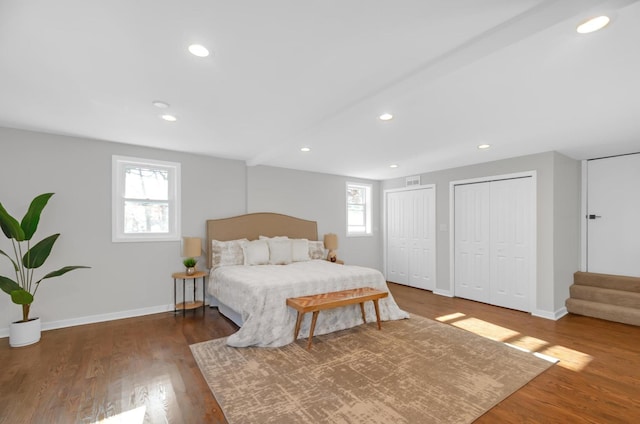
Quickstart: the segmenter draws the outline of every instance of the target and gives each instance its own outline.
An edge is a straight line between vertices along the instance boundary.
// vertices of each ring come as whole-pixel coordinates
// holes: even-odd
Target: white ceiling
[[[376,179],[384,179],[544,151],[555,150],[577,159],[640,151],[640,5],[638,0],[410,0],[238,1],[206,0],[0,0],[0,126],[64,134],[243,160],[249,165],[267,165]],[[602,31],[587,35],[576,34],[575,28],[582,20],[601,14],[608,14],[613,22]],[[173,124],[159,119],[160,110],[151,105],[153,100],[164,100],[179,120]],[[186,49],[192,43],[204,44],[213,53],[205,59],[192,56]],[[396,116],[386,123],[376,117],[387,110]],[[490,143],[491,149],[479,151],[477,144]],[[312,152],[301,153],[301,146],[311,146]]]

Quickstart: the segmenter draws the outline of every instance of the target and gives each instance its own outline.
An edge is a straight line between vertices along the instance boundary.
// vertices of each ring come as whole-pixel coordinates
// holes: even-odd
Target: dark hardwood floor
[[[224,418],[190,353],[189,344],[225,336],[234,332],[236,327],[213,308],[185,316],[167,313],[43,332],[41,342],[32,346],[14,349],[9,348],[7,339],[0,339],[0,423],[94,423],[118,414],[132,418],[117,422],[143,422],[132,417],[145,416],[149,423],[225,423]],[[390,284],[391,290],[400,306],[409,312],[451,324],[479,334],[558,358],[560,362],[482,416],[477,423],[632,423],[640,420],[640,328],[571,314],[555,322],[530,316],[524,313],[460,299],[442,297],[421,290]]]

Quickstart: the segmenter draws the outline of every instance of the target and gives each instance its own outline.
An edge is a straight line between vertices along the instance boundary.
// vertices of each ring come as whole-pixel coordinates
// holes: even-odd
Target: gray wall
[[[436,184],[436,218],[437,224],[436,257],[437,267],[436,290],[445,293],[453,293],[450,280],[449,205],[449,183],[453,181],[536,170],[537,176],[537,282],[535,314],[550,317],[561,314],[571,281],[570,274],[579,268],[579,214],[580,168],[579,163],[555,152],[547,152],[469,166],[421,174],[421,184]],[[405,183],[405,177],[382,182],[381,190],[385,190],[403,187]],[[440,231],[442,225],[446,227],[446,231]],[[558,233],[554,232],[555,228],[561,228]],[[565,237],[573,237],[570,241]]]
[[[182,270],[179,242],[111,243],[111,166],[112,154],[180,162],[182,174],[182,235],[205,237],[205,219],[246,213],[244,162],[207,157],[107,142],[0,128],[0,150],[3,156],[0,171],[0,201],[11,214],[21,220],[33,196],[46,192],[55,193],[44,211],[34,241],[58,232],[62,234],[42,270],[47,272],[65,265],[89,265],[91,269],[74,271],[61,277],[43,281],[32,307],[32,316],[41,316],[44,329],[104,319],[108,319],[167,310],[173,302],[172,273]],[[8,335],[8,323],[20,319],[20,307],[12,303],[7,295],[0,293],[0,336]],[[13,269],[4,256],[0,261],[0,275],[14,276]],[[11,245],[2,234],[0,249],[7,251]],[[204,266],[204,256],[198,266]]]
[[[248,212],[276,212],[317,221],[320,240],[325,233],[337,233],[339,241],[338,258],[349,264],[366,266],[382,270],[381,224],[379,211],[380,199],[380,182],[318,173],[299,171],[273,167],[258,166],[247,168],[247,201]],[[373,205],[373,235],[362,237],[346,237],[346,182],[364,182],[372,185]]]
[[[205,237],[205,220],[261,211],[276,212],[318,221],[320,238],[327,232],[339,234],[339,258],[349,263],[381,269],[380,217],[374,213],[373,237],[346,237],[346,181],[372,183],[374,212],[379,210],[379,182],[262,166],[247,168],[243,162],[87,139],[0,128],[0,145],[3,161],[0,171],[0,200],[9,212],[21,219],[34,195],[46,192],[56,193],[45,209],[34,241],[60,231],[61,236],[42,271],[49,271],[67,265],[89,265],[92,269],[75,271],[42,284],[32,308],[32,315],[41,317],[45,329],[165,311],[173,305],[172,272],[181,271],[180,242],[111,243],[111,155],[119,155],[181,162],[182,235]],[[0,337],[8,336],[8,323],[20,319],[20,307],[12,303],[3,292],[0,296]],[[0,275],[14,276],[9,260],[0,260]],[[0,249],[8,250],[11,244],[2,237]],[[203,256],[198,265],[202,269],[206,261]]]
[[[580,260],[580,241],[581,237],[580,224],[582,219],[580,206],[581,202],[581,166],[580,162],[556,153],[554,157],[554,215],[553,219],[554,231],[554,302],[556,309],[564,307],[564,302],[569,296],[569,287],[573,281],[573,273],[579,270]]]
[[[182,235],[205,237],[204,220],[252,212],[276,212],[318,221],[319,236],[332,231],[339,235],[339,258],[348,263],[382,269],[382,190],[404,187],[404,178],[380,182],[316,173],[261,166],[247,168],[243,162],[101,141],[0,128],[0,146],[3,162],[0,168],[0,200],[8,211],[20,219],[34,196],[46,192],[56,192],[45,210],[35,240],[60,231],[61,236],[43,270],[48,271],[67,265],[89,265],[91,269],[77,271],[43,282],[32,308],[32,316],[41,316],[44,329],[164,311],[171,307],[173,300],[171,273],[182,269],[179,242],[111,243],[111,156],[120,155],[179,162],[182,166]],[[573,272],[579,268],[579,201],[580,163],[553,152],[422,174],[422,184],[436,184],[437,206],[437,227],[449,225],[449,181],[532,170],[537,170],[538,245],[537,290],[537,309],[544,314],[557,313],[564,305]],[[346,204],[345,186],[347,181],[372,183],[374,212],[373,237],[346,237]],[[449,231],[437,231],[437,271],[436,290],[449,291]],[[8,335],[8,323],[20,319],[20,308],[12,303],[7,295],[0,294],[0,337]],[[12,268],[8,260],[0,260],[0,275],[13,275]],[[11,244],[2,237],[0,249],[7,250]],[[198,266],[204,266],[204,256]]]

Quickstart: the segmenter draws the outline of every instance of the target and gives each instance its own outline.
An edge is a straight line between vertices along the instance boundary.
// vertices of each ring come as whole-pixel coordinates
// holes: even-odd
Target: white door
[[[628,155],[587,161],[587,271],[592,272],[640,277],[640,154]]]
[[[532,178],[526,177],[459,185],[454,186],[454,287],[456,296],[519,310],[530,311],[530,295],[535,284],[533,269],[533,232],[535,216],[534,201],[535,189]]]
[[[387,192],[386,197],[387,259],[387,280],[389,281],[429,290],[433,290],[435,286],[435,190],[431,188],[421,188],[421,189]]]
[[[433,291],[435,287],[435,198],[433,189],[409,190],[409,210],[406,218],[411,224],[409,230],[409,260],[408,285]]]
[[[490,183],[479,183],[455,186],[454,210],[454,252],[455,292],[456,296],[487,303],[490,302],[490,257]]]
[[[531,275],[531,234],[533,214],[533,203],[531,186],[532,182],[531,178],[514,179],[491,182],[490,190],[491,202],[491,237],[490,268],[491,304],[526,311],[530,310],[529,301],[532,282]]]
[[[403,191],[388,193],[386,197],[387,219],[386,227],[387,229],[387,280],[402,284],[408,284],[409,263],[408,244],[408,220],[404,218],[407,207],[408,199],[407,192]]]

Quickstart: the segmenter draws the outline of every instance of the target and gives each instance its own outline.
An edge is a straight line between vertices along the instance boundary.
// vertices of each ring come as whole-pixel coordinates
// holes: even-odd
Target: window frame
[[[345,194],[346,224],[346,237],[368,237],[373,236],[373,209],[372,205],[373,201],[373,197],[372,192],[373,188],[372,184],[357,182],[346,182]],[[358,188],[365,188],[365,229],[364,231],[351,231],[349,223],[349,190],[351,187]]]
[[[150,159],[113,155],[112,160],[112,242],[147,242],[180,241],[181,203],[180,193],[181,185],[181,163]],[[168,172],[168,199],[169,231],[165,233],[142,233],[130,234],[124,232],[125,190],[125,170],[132,167],[142,167],[162,170]]]

